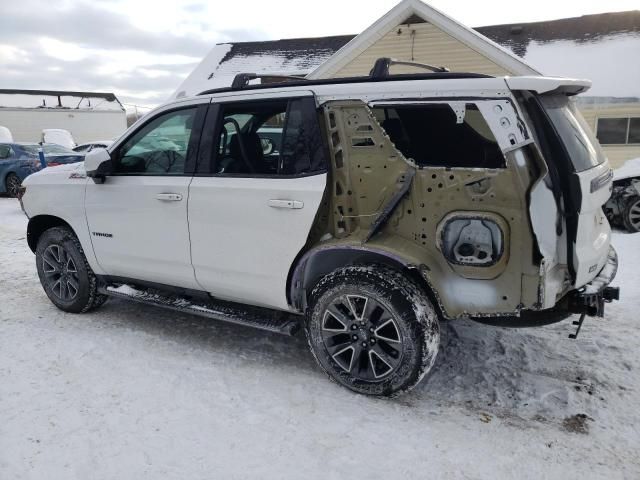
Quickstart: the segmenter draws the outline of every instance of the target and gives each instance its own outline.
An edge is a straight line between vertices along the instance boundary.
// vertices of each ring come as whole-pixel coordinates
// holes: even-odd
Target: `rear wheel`
[[[310,347],[320,367],[336,382],[358,393],[380,396],[393,396],[411,389],[429,372],[435,360],[439,345],[439,329],[437,316],[433,307],[424,292],[407,277],[389,267],[377,266],[349,267],[340,269],[324,277],[313,290],[307,323],[307,336]]]
[[[625,228],[630,232],[640,232],[640,196],[631,196],[626,199],[624,205],[622,216],[623,223]]]
[[[21,184],[19,177],[15,173],[10,173],[6,176],[5,183],[5,188],[8,195],[12,197],[18,197]]]
[[[79,241],[73,232],[67,228],[61,227],[54,227],[44,232],[39,239],[36,250],[36,260],[38,273],[42,286],[52,303],[65,312],[80,313],[95,309],[104,303],[106,296],[97,293],[97,280],[86,259]]]

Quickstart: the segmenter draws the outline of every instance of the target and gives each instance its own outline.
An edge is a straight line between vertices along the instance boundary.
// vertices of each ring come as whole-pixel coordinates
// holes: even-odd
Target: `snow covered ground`
[[[606,320],[587,319],[577,342],[566,338],[573,329],[569,321],[538,329],[510,330],[461,321],[444,325],[444,345],[433,374],[410,394],[391,401],[360,397],[328,381],[315,366],[302,337],[292,339],[112,299],[94,314],[68,315],[55,309],[42,292],[25,238],[26,220],[15,200],[0,197],[0,475],[0,479],[219,479],[468,478],[607,478],[640,478],[640,359],[638,313],[640,309],[640,235],[616,233],[614,237],[622,262],[616,283],[623,288],[621,302],[609,306]]]

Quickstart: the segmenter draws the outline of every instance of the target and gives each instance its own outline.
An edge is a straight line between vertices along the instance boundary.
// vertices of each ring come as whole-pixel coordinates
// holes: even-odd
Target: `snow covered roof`
[[[545,74],[590,79],[593,85],[588,95],[604,97],[640,97],[640,14],[640,10],[599,14],[550,21],[480,27],[475,30],[506,47]]]
[[[192,95],[208,89],[230,86],[235,75],[239,73],[251,73],[293,75],[306,75],[323,63],[355,36],[345,35],[314,38],[302,38],[265,41],[229,43],[217,44],[213,49],[181,85],[176,93],[178,98],[183,90],[186,95]]]
[[[599,97],[640,97],[640,62],[636,61],[640,56],[640,10],[582,16],[551,21],[476,27],[474,31],[523,59],[525,64],[530,65],[543,74],[588,79],[594,83],[588,94]],[[259,42],[246,42],[218,44],[178,89],[175,96],[191,95],[207,89],[229,86],[236,73],[265,73],[295,75],[306,75],[315,70],[359,35],[344,35],[330,37],[289,39]],[[420,19],[414,14],[403,22],[415,23]]]
[[[122,105],[113,93],[40,90],[0,89],[0,108],[51,109],[66,109],[108,111],[123,111],[124,109]]]

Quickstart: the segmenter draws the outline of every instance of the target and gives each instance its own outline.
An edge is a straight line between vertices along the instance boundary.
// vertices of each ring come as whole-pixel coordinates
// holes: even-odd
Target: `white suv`
[[[574,107],[570,97],[590,87],[587,81],[532,77],[500,78],[442,71],[409,75],[388,75],[389,59],[380,59],[369,77],[311,81],[291,79],[276,84],[250,85],[251,74],[239,75],[231,88],[205,92],[164,105],[145,117],[107,149],[90,151],[83,164],[49,168],[27,178],[22,202],[29,219],[27,236],[45,292],[56,306],[68,312],[85,312],[101,305],[109,295],[288,334],[303,326],[318,364],[337,382],[359,393],[388,396],[410,389],[432,368],[439,345],[439,321],[468,317],[491,325],[534,326],[561,320],[574,313],[593,316],[602,316],[604,303],[617,298],[618,290],[608,286],[615,274],[618,259],[610,246],[610,228],[601,208],[610,196],[612,173],[596,142]]]

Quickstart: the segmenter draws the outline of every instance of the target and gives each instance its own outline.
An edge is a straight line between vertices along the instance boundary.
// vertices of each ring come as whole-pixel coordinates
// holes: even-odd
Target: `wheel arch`
[[[35,253],[40,236],[47,230],[54,227],[64,227],[68,228],[75,233],[74,230],[68,222],[59,217],[51,215],[37,215],[29,219],[27,230],[27,242],[31,251]]]
[[[421,287],[432,303],[438,314],[442,316],[442,307],[431,287],[415,265],[392,253],[384,250],[361,246],[341,245],[334,245],[325,247],[318,247],[308,251],[301,256],[294,265],[290,272],[288,282],[288,301],[298,311],[305,312],[307,308],[309,295],[313,288],[322,277],[339,268],[355,265],[372,264],[384,265],[394,269],[405,275]]]

